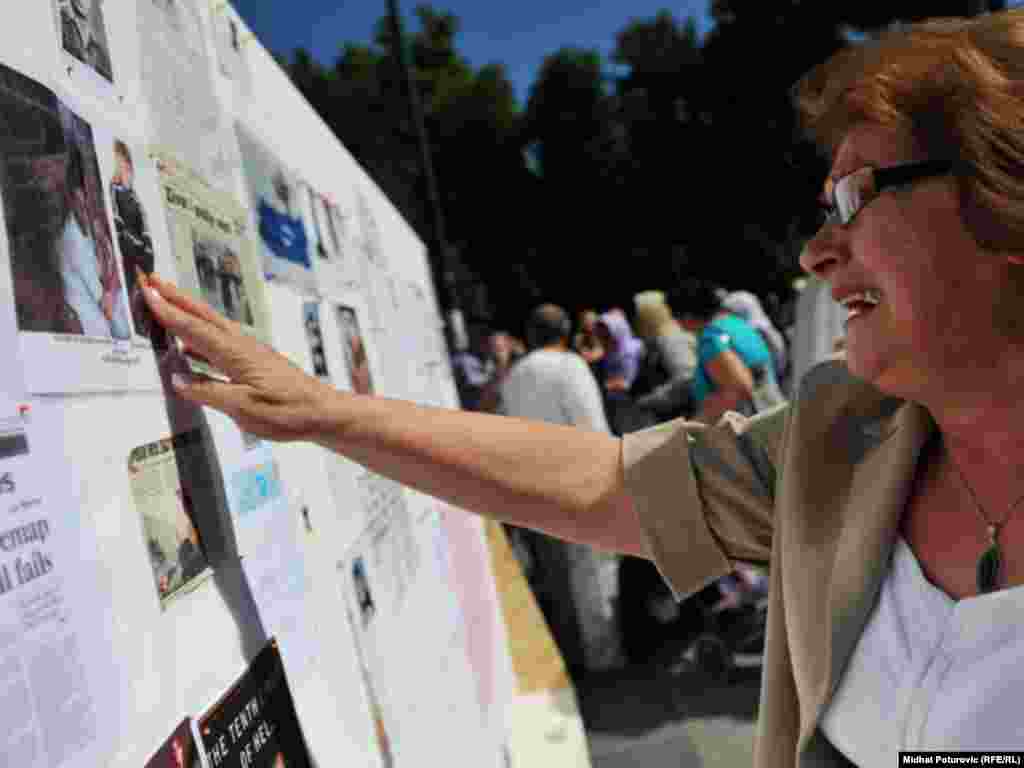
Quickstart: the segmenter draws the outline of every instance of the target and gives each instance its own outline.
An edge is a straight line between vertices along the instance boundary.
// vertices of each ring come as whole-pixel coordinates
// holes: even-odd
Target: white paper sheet
[[[149,108],[150,125],[153,142],[196,170],[214,186],[224,187],[230,184],[231,164],[222,122],[220,106],[215,94],[201,16],[195,0],[137,0],[138,32],[141,50],[141,86],[143,97]]]
[[[242,559],[242,566],[251,589],[265,633],[276,638],[280,646],[285,668],[293,690],[301,687],[315,672],[321,653],[316,618],[306,602],[312,587],[307,575],[303,552],[298,545],[295,533],[296,517],[301,515],[301,510],[293,506],[287,514],[274,519],[269,543],[256,553]]]
[[[0,742],[0,764],[30,768],[84,768],[108,763],[115,749],[109,714],[117,711],[123,682],[108,651],[112,609],[97,586],[96,545],[71,495],[70,476],[61,469],[64,463],[60,424],[46,406],[34,405],[25,419],[11,419],[12,405],[0,405],[5,422],[4,452],[0,455],[0,676],[0,710],[5,713],[5,727]],[[20,425],[22,439],[13,437]]]

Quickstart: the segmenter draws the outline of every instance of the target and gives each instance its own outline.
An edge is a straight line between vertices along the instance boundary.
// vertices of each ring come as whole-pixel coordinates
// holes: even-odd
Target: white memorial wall
[[[243,433],[227,417],[168,397],[165,382],[180,360],[140,307],[135,269],[158,273],[201,298],[307,370],[340,388],[458,408],[424,245],[321,120],[228,3],[217,0],[40,0],[22,5],[0,31],[0,341],[11,353],[0,371],[0,712],[0,764],[37,768],[195,764],[207,766],[504,766],[508,703],[515,687],[480,521],[309,444],[270,444]],[[296,747],[274,668],[278,651],[305,745]],[[205,745],[189,758],[181,739]],[[480,576],[472,586],[456,581],[466,573]]]

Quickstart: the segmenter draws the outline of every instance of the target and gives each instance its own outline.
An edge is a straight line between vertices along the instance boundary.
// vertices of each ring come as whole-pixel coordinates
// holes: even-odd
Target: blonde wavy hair
[[[659,335],[670,331],[679,327],[678,326],[667,303],[664,291],[651,291],[640,292],[634,296],[634,305],[636,310],[635,325],[637,335],[646,339],[652,339]]]
[[[965,224],[978,243],[987,250],[1024,250],[1024,9],[1014,9],[967,19],[936,19],[888,31],[875,40],[850,46],[806,74],[794,87],[794,99],[807,135],[822,149],[833,153],[853,124],[866,121],[907,131],[930,159],[950,161],[957,181]]]

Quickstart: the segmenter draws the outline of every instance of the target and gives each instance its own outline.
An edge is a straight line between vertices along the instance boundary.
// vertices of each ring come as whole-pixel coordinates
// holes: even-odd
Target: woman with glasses
[[[822,196],[831,216],[805,250],[802,261],[847,309],[846,358],[812,368],[791,403],[751,417],[728,413],[712,426],[678,420],[622,438],[489,415],[459,413],[333,391],[161,280],[147,294],[156,317],[233,379],[232,383],[189,379],[178,386],[180,396],[225,410],[248,432],[276,440],[312,440],[394,479],[473,511],[575,541],[653,558],[680,598],[745,563],[770,566],[769,614],[755,764],[761,768],[788,766],[896,765],[898,750],[1011,750],[1024,748],[1019,710],[1024,698],[1024,473],[1019,465],[1024,454],[1024,312],[1024,10],[910,26],[842,51],[802,80],[796,98],[806,127],[833,162]]]

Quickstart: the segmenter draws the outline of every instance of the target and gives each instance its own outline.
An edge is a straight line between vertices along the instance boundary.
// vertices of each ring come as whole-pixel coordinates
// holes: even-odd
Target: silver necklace
[[[950,461],[960,481],[968,492],[976,509],[977,514],[986,527],[989,540],[989,545],[981,555],[976,566],[976,574],[978,591],[984,595],[998,589],[1002,574],[1002,555],[999,545],[999,536],[1002,530],[1009,521],[1014,511],[1024,500],[1024,495],[1014,501],[1009,507],[1005,518],[999,522],[990,521],[973,489],[966,479],[955,460],[950,455]]]

